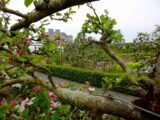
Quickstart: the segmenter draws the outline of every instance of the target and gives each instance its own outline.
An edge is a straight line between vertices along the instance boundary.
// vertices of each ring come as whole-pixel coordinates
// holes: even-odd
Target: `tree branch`
[[[0,7],[0,10],[4,12],[12,14],[23,18],[26,19],[28,18],[27,15],[24,14],[19,12],[20,11],[17,11],[10,9],[6,7]]]
[[[91,41],[84,45],[84,46],[88,46],[94,43],[98,44],[102,44],[100,43],[102,42],[93,40]]]
[[[92,9],[94,13],[98,20],[98,23],[97,25],[100,29],[101,22],[97,13],[95,9],[91,3],[88,3],[87,6],[91,9]]]
[[[65,9],[76,5],[80,5],[88,2],[99,1],[97,0],[50,0],[50,1],[47,8],[43,10],[39,11],[40,10],[36,10],[32,12],[27,14],[28,19],[26,20],[27,19],[22,19],[11,27],[11,31],[12,31],[23,28],[27,27],[25,28],[29,27],[29,25],[42,19],[45,17],[52,15],[52,14]]]
[[[5,47],[0,46],[0,51],[4,51],[10,54],[12,54],[12,53],[9,49],[3,48]]]
[[[29,64],[34,67],[35,67],[35,69],[41,70],[45,71],[48,76],[48,79],[50,83],[51,84],[53,89],[57,88],[56,87],[53,81],[52,76],[52,72],[48,69],[44,67],[40,66],[39,66],[35,64],[30,61],[29,60]]]

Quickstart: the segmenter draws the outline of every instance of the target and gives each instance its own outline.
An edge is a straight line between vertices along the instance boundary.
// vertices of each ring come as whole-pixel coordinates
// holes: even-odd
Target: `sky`
[[[155,25],[160,25],[160,12],[159,14],[160,9],[159,4],[160,6],[160,0],[101,0],[93,3],[94,8],[95,7],[98,14],[99,15],[103,14],[105,9],[107,9],[110,17],[115,18],[117,22],[116,29],[120,29],[126,41],[129,42],[136,38],[138,32],[146,32],[150,33],[155,30]],[[73,7],[73,9],[77,11],[76,14],[72,15],[73,19],[66,23],[58,21],[51,21],[50,25],[46,26],[46,28],[59,29],[63,32],[73,35],[75,39],[77,34],[81,29],[81,27],[84,22],[86,18],[86,14],[89,13],[93,14],[91,10],[85,5],[84,5],[79,8],[77,7]],[[16,10],[20,10],[22,12],[27,13],[27,12],[32,10],[34,6],[31,6],[27,8],[23,5],[24,0],[11,0],[11,3],[9,4],[9,8],[12,8]],[[12,22],[10,23],[16,22],[12,20]],[[12,18],[15,19],[14,15]]]

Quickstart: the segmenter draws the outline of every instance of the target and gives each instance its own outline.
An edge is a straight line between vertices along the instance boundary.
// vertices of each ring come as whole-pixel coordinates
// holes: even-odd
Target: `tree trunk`
[[[108,43],[102,43],[101,46],[108,55],[116,62],[120,65],[124,72],[130,73],[130,71],[128,67],[123,60],[114,53],[109,46]]]
[[[147,96],[151,98],[150,103],[150,110],[152,111],[160,114],[160,51],[157,56],[157,58],[154,70],[153,71],[153,78],[151,82],[152,85],[151,88],[148,93],[149,95]]]
[[[149,85],[149,90],[146,96],[142,99],[135,100],[133,103],[138,106],[142,107],[156,113],[160,114],[160,52],[159,52],[157,57],[157,61],[156,62],[155,67],[152,74],[153,74],[150,86]]]
[[[157,56],[156,64],[153,72],[153,78],[152,85],[153,83],[154,94],[160,97],[160,51]]]

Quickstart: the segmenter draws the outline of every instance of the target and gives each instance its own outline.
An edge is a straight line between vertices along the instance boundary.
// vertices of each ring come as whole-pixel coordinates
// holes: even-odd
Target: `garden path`
[[[119,101],[123,101],[127,103],[132,104],[131,101],[135,101],[134,100],[139,98],[137,97],[133,96],[117,92],[113,91],[108,91],[104,94],[106,95],[110,95],[116,99],[121,100]],[[63,82],[65,81],[66,82],[73,82],[74,84],[74,86],[68,89],[77,90],[81,87],[80,86],[84,85],[85,84],[75,82],[61,78],[60,78],[53,76],[52,77],[53,79],[55,84],[58,85],[59,85]],[[42,73],[36,72],[36,73],[35,75],[40,78],[43,79],[47,80],[47,75],[46,75]],[[94,88],[95,88],[97,92],[95,93],[98,95],[102,94],[103,92],[102,93],[102,88],[98,88],[94,86],[90,86]]]

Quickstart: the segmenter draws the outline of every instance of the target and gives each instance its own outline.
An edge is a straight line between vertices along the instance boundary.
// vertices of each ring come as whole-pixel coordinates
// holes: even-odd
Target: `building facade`
[[[48,29],[48,32],[45,33],[48,35],[50,39],[54,41],[57,40],[64,41],[62,42],[68,43],[73,42],[73,36],[71,35],[67,35],[66,33],[62,32],[58,29],[53,30],[55,29]]]

